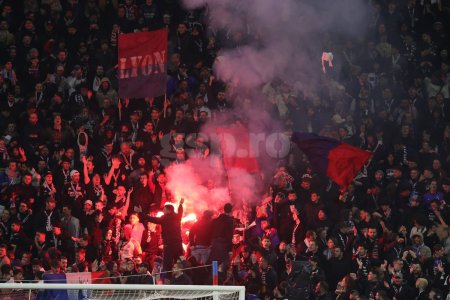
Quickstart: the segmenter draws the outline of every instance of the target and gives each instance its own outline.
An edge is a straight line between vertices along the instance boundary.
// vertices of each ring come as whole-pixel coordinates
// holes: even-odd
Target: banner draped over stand
[[[142,32],[119,35],[118,46],[118,56],[119,97],[124,98],[135,98],[152,97],[164,95],[166,91],[167,73],[167,57],[168,33],[165,29],[148,32]]]

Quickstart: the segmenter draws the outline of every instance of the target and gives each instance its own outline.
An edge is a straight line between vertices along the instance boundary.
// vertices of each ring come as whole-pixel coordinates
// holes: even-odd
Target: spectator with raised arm
[[[183,207],[184,199],[182,198],[179,203],[178,209],[176,213],[174,210],[174,206],[170,204],[166,204],[163,209],[163,215],[159,218],[148,215],[144,217],[144,220],[161,225],[162,229],[162,237],[164,245],[163,251],[164,265],[164,270],[171,270],[174,263],[179,257],[183,255],[182,241],[181,234],[181,220],[183,216]]]

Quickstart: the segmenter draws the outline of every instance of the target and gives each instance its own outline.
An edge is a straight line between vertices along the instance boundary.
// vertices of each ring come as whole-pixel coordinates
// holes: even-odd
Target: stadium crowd
[[[379,0],[365,1],[372,12],[368,34],[358,40],[329,35],[327,45],[333,45],[334,59],[343,67],[324,79],[314,95],[307,95],[285,82],[275,80],[261,88],[267,99],[260,106],[287,130],[312,132],[331,137],[373,152],[374,156],[345,193],[322,174],[318,174],[294,146],[286,159],[274,162],[272,174],[265,180],[268,192],[254,208],[248,225],[235,218],[236,209],[228,203],[219,216],[207,210],[185,235],[181,231],[183,200],[174,198],[166,187],[165,167],[170,163],[182,164],[191,155],[208,158],[210,147],[197,133],[218,114],[249,107],[215,78],[211,68],[220,49],[240,47],[254,38],[251,31],[230,31],[207,27],[207,10],[184,11],[178,1],[168,0],[0,0],[0,273],[2,282],[32,282],[45,279],[45,275],[65,272],[102,271],[114,283],[211,284],[211,260],[219,261],[219,285],[246,285],[247,299],[448,299],[450,282],[450,73],[449,3],[441,0]],[[169,35],[169,53],[167,98],[118,99],[116,70],[118,34],[167,28]],[[169,147],[160,142],[169,135]],[[185,141],[188,134],[194,134],[194,141]],[[180,203],[176,207],[165,202]]]

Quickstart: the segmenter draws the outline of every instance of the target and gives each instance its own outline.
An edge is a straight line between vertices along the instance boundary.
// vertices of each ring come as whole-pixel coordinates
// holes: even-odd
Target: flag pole
[[[230,180],[229,172],[225,164],[225,160],[223,152],[222,153],[222,162],[224,166],[226,176],[227,184],[230,198],[230,200],[232,196],[232,192]]]
[[[223,167],[225,171],[225,175],[227,183],[229,195],[231,199],[232,196],[232,194],[231,187],[230,178],[229,174],[228,169],[225,162],[224,149],[223,145],[224,141],[224,136],[222,131],[219,142],[219,146],[221,154],[221,159]]]
[[[375,153],[378,149],[378,147],[382,144],[378,143],[377,144],[377,145],[373,151],[371,151],[372,155],[369,160],[368,160],[364,166],[366,168],[368,168],[370,165],[373,159]]]
[[[119,116],[119,121],[122,121],[122,102],[120,97],[118,100],[118,106],[119,112],[118,110]]]
[[[168,106],[167,103],[167,95],[165,92],[164,96],[164,100],[163,111],[163,115],[164,119],[166,118],[167,106]]]

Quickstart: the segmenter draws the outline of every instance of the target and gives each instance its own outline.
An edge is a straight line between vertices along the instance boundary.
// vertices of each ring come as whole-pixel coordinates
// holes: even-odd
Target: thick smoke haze
[[[274,132],[281,132],[285,129],[269,115],[264,108],[264,103],[268,101],[263,90],[264,85],[273,81],[285,82],[294,87],[294,94],[315,95],[325,79],[336,74],[343,58],[335,53],[339,51],[333,43],[337,36],[341,40],[363,36],[366,30],[368,13],[368,1],[353,0],[183,0],[186,9],[205,8],[209,28],[211,32],[219,32],[228,37],[213,66],[216,77],[227,84],[227,97],[235,102],[234,108],[225,114],[221,114],[202,128],[202,132],[210,139],[215,136],[218,128],[229,126],[236,120],[244,123],[250,133],[268,136]],[[262,181],[260,175],[250,174],[241,169],[235,169],[225,172],[221,158],[213,156],[205,160],[189,160],[187,164],[170,166],[167,170],[169,189],[174,193],[176,198],[186,197],[187,210],[196,212],[198,216],[204,209],[220,210],[226,202],[231,201],[237,208],[246,208],[242,203],[256,204],[263,198]],[[263,177],[274,173],[277,160],[267,159],[259,152],[258,160]],[[322,72],[322,52],[333,52],[335,58],[333,62],[334,70],[325,76]],[[208,179],[214,183],[215,189],[208,189]],[[217,149],[217,142],[210,141],[213,148]]]
[[[223,50],[214,66],[215,71],[219,78],[226,82],[232,82],[242,87],[258,87],[276,78],[292,83],[300,82],[303,87],[316,87],[322,75],[320,65],[322,51],[334,51],[334,45],[330,44],[330,38],[337,35],[344,38],[360,36],[365,33],[368,14],[367,1],[355,0],[302,0],[244,0],[184,0],[185,8],[192,9],[207,6],[209,26],[216,30],[223,29],[228,30],[233,38],[242,36],[246,37],[241,46]]]
[[[167,188],[174,193],[174,197],[177,202],[180,198],[185,198],[185,208],[186,214],[194,213],[199,217],[206,210],[210,210],[216,213],[220,212],[225,204],[232,201],[234,198],[242,200],[251,201],[257,197],[255,186],[255,180],[253,176],[240,169],[232,169],[227,172],[224,170],[221,157],[212,155],[206,159],[190,159],[184,164],[173,164],[166,169],[167,177]]]
[[[184,198],[186,203],[185,207],[187,212],[194,212],[198,213],[208,209],[215,210],[219,210],[226,203],[230,201],[229,193],[224,180],[224,171],[220,162],[220,157],[212,156],[205,160],[197,159],[190,159],[184,164],[173,164],[166,169],[167,177],[167,186],[174,194],[176,200]]]

